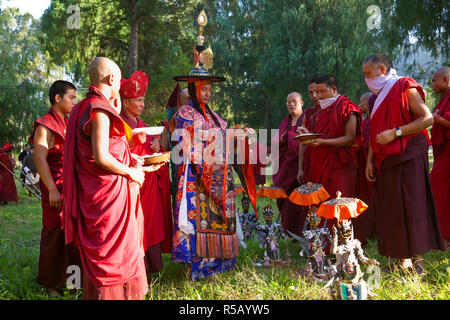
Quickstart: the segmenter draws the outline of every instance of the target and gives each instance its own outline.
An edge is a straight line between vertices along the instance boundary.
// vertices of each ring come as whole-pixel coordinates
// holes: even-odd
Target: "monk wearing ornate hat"
[[[165,163],[158,171],[146,173],[145,180],[140,190],[140,196],[144,218],[144,239],[146,254],[146,267],[148,273],[157,272],[163,268],[162,257],[161,253],[170,253],[172,246],[172,215],[170,195],[170,183],[169,164]],[[123,106],[120,116],[123,119],[131,152],[141,156],[150,155],[164,151],[160,141],[160,136],[147,136],[145,132],[140,134],[132,135],[131,133],[132,129],[147,127],[149,126],[140,118],[145,106],[145,96],[150,78],[142,71],[137,71],[128,79],[122,79],[120,92]]]

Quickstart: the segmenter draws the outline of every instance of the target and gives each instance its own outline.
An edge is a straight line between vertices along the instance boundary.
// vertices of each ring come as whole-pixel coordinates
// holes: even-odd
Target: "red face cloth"
[[[128,79],[121,79],[121,85],[120,92],[121,98],[125,99],[130,98],[136,98],[145,96],[147,89],[149,81],[149,77],[145,73],[144,71],[137,71]]]

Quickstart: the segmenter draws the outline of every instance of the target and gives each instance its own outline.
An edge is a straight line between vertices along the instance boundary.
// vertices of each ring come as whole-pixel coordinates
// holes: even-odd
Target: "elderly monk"
[[[133,159],[140,160],[137,156],[132,158],[125,132],[124,123],[120,117],[121,105],[119,93],[121,82],[121,70],[113,61],[104,57],[96,57],[89,67],[89,76],[91,84],[85,98],[74,107],[69,120],[66,137],[63,173],[65,206],[64,221],[66,243],[74,242],[79,249],[83,267],[83,299],[144,299],[148,289],[144,260],[143,240],[140,211],[142,211],[132,182],[142,185],[146,176],[142,169],[131,167]]]
[[[274,186],[283,188],[288,195],[300,185],[297,179],[297,173],[299,157],[299,149],[300,141],[292,139],[298,135],[297,129],[304,125],[303,100],[301,94],[297,92],[290,92],[286,99],[286,105],[288,114],[281,123],[278,132],[278,136],[275,137],[273,143],[279,143],[279,158],[280,160],[278,172],[273,177]],[[281,216],[282,225],[285,233],[288,230],[293,233],[300,235],[303,227],[304,216],[302,207],[293,203],[288,199],[277,199],[277,203]]]
[[[49,90],[49,98],[51,106],[49,112],[44,116],[35,121],[33,131],[30,136],[29,141],[34,144],[35,154],[34,161],[40,177],[39,183],[41,192],[42,212],[42,226],[40,246],[39,266],[37,282],[51,291],[66,287],[67,269],[68,265],[77,265],[81,267],[78,251],[73,244],[65,245],[65,239],[62,220],[63,212],[63,171],[64,145],[68,120],[68,116],[76,103],[76,87],[70,82],[59,80],[53,83]]]
[[[146,255],[145,261],[146,265],[147,273],[157,272],[163,268],[162,253],[171,253],[172,221],[172,216],[170,196],[170,187],[169,164],[167,163],[156,172],[148,172],[145,176],[145,181],[140,190],[140,196],[144,218],[144,239]],[[137,71],[128,79],[122,79],[120,93],[122,100],[122,110],[120,115],[124,122],[130,147],[132,153],[142,156],[149,155],[165,151],[160,144],[157,136],[148,136],[144,133],[132,135],[131,131],[136,128],[149,127],[140,117],[145,107],[145,96],[150,78],[142,71]]]
[[[432,80],[432,87],[435,93],[441,94],[441,98],[438,104],[434,109],[433,115],[434,119],[434,124],[431,130],[434,159],[433,168],[431,172],[431,181],[442,234],[445,239],[447,250],[450,246],[450,79],[450,67],[442,67],[434,73]]]
[[[18,204],[18,195],[13,173],[14,172],[15,160],[11,157],[12,151],[15,147],[9,143],[5,143],[1,149],[0,147],[0,186],[0,202],[3,202],[3,204],[14,201]]]
[[[378,250],[384,256],[397,259],[401,268],[406,269],[412,268],[420,274],[425,272],[421,255],[430,250],[440,250],[444,248],[444,244],[439,227],[439,223],[432,192],[429,174],[428,151],[429,147],[426,128],[433,124],[433,116],[424,102],[425,94],[421,86],[411,78],[398,76],[389,58],[383,54],[375,54],[365,59],[362,68],[366,83],[371,91],[377,95],[371,115],[371,136],[366,171],[367,180],[374,182],[374,204]]]

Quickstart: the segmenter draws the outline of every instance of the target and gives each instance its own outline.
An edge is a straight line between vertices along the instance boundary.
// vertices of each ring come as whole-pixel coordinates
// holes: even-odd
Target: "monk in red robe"
[[[273,143],[279,143],[279,156],[280,162],[278,171],[273,177],[274,186],[283,188],[288,196],[300,185],[297,179],[297,173],[299,157],[299,141],[292,139],[298,135],[297,129],[304,124],[304,115],[302,107],[304,103],[301,95],[296,92],[292,92],[287,97],[286,103],[288,115],[281,123],[279,129],[278,134],[274,139]],[[277,199],[277,205],[281,215],[281,220],[284,232],[289,231],[298,235],[301,235],[304,219],[303,211],[302,207],[293,203],[288,199]]]
[[[146,256],[145,262],[148,273],[157,272],[163,268],[162,253],[170,253],[172,248],[172,230],[173,226],[170,193],[170,183],[169,164],[167,163],[157,171],[146,173],[145,181],[140,190],[140,196],[144,218],[144,237]],[[132,135],[131,130],[138,128],[149,127],[146,123],[139,118],[144,110],[145,104],[145,96],[149,81],[148,76],[142,71],[137,71],[127,80],[122,78],[121,88],[120,92],[123,106],[120,116],[124,121],[131,152],[140,156],[149,155],[165,151],[160,144],[159,136],[148,136],[144,133]]]
[[[137,197],[137,193],[133,193],[134,184],[143,185],[145,174],[142,168],[132,167],[132,160],[139,161],[139,156],[132,157],[125,133],[124,123],[120,117],[121,105],[119,93],[121,77],[120,68],[108,58],[96,57],[89,67],[89,76],[91,84],[85,98],[75,106],[69,119],[66,137],[63,172],[65,209],[63,215],[66,243],[75,243],[79,250],[83,268],[83,299],[144,299],[148,289],[147,278],[145,270],[142,230],[139,225],[141,208]]]
[[[34,129],[30,136],[29,141],[34,144],[36,168],[40,176],[39,186],[41,191],[42,213],[42,226],[40,246],[39,266],[37,282],[47,288],[49,292],[66,287],[67,269],[68,265],[78,265],[81,269],[81,263],[77,249],[71,244],[66,246],[64,232],[62,228],[63,202],[63,171],[64,145],[68,120],[67,116],[75,105],[76,99],[76,87],[70,82],[59,80],[51,85],[49,92],[51,107],[47,114],[35,121]]]
[[[373,237],[375,234],[375,224],[372,201],[373,192],[371,183],[366,178],[365,174],[358,175],[357,188],[357,197],[367,204],[368,206],[364,213],[354,220],[353,225],[355,238],[359,240],[363,246],[367,244],[367,239]],[[370,140],[370,110],[377,96],[371,92],[366,92],[360,98],[360,102],[359,106],[362,114],[362,144],[363,146],[360,150],[360,168],[365,170],[366,166]]]
[[[311,181],[311,173],[309,161],[310,161],[310,152],[312,147],[303,144],[299,144],[299,167],[298,172],[297,179],[300,184],[303,184]],[[316,86],[315,79],[312,79],[308,84],[308,94],[310,99],[313,103],[313,106],[309,107],[304,110],[304,123],[303,127],[310,131],[311,129],[311,121],[315,113],[320,109],[320,105],[319,100],[316,93]],[[299,134],[306,131],[300,127],[297,132]]]
[[[358,106],[351,101],[347,97],[338,94],[338,86],[336,78],[330,75],[326,75],[315,79],[315,92],[320,104],[320,109],[314,113],[310,123],[310,129],[303,129],[303,132],[309,132],[323,134],[318,138],[314,139],[307,145],[311,147],[309,159],[310,175],[311,182],[322,184],[332,198],[336,196],[336,192],[340,191],[344,197],[355,197],[356,193],[357,175],[359,167],[358,149],[361,145],[361,112]],[[326,226],[330,229],[335,220],[329,219]]]
[[[430,183],[428,155],[429,145],[426,128],[433,124],[433,117],[425,103],[425,94],[421,86],[411,78],[398,76],[389,58],[382,54],[374,54],[363,61],[363,73],[369,89],[377,95],[371,115],[371,136],[366,171],[367,180],[375,183],[373,200],[379,253],[390,258],[398,259],[399,266],[404,269],[414,269],[419,275],[425,272],[421,255],[430,250],[444,250],[444,242],[440,231],[438,218]]]
[[[450,79],[450,67],[443,67],[434,73],[432,80],[432,88],[436,93],[441,94],[441,98],[438,104],[434,109],[433,115],[434,119],[434,124],[431,130],[431,138],[433,149],[434,161],[433,168],[431,172],[431,181],[442,234],[446,242],[446,248],[450,248]]]
[[[11,156],[12,151],[15,147],[9,143],[5,143],[3,147],[4,148],[0,148],[0,182],[1,186],[0,193],[0,202],[6,204],[13,201],[18,202],[18,195],[13,173],[14,172],[15,160]]]

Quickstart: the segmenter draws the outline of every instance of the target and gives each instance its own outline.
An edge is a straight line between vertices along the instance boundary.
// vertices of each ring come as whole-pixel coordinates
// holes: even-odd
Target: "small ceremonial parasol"
[[[287,194],[286,193],[283,188],[277,187],[258,187],[257,191],[256,192],[257,197],[264,197],[272,199],[284,198],[288,198]]]
[[[289,196],[289,200],[294,203],[301,206],[309,206],[313,205],[318,204],[326,200],[330,197],[324,187],[320,184],[309,182],[295,189]]]
[[[341,197],[341,192],[336,192],[337,197],[327,201],[322,204],[316,214],[316,215],[327,219],[331,219],[335,218],[339,221],[357,217],[358,216],[367,209],[368,206],[361,199],[353,198]]]

